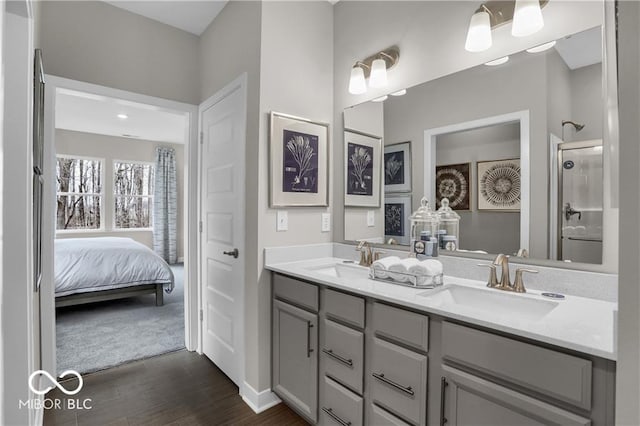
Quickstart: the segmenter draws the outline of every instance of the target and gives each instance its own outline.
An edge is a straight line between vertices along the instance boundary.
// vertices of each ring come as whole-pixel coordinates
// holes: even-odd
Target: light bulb
[[[370,78],[369,81],[369,86],[373,88],[382,88],[387,86],[388,81],[387,76],[386,63],[384,59],[376,59],[372,62]]]
[[[477,12],[472,16],[470,21],[465,45],[465,49],[470,52],[480,52],[489,49],[492,44],[492,38],[489,12],[482,10]]]
[[[539,0],[516,0],[512,29],[512,35],[516,37],[523,37],[531,35],[543,28],[544,24],[542,13],[540,6]]]
[[[352,68],[350,77],[349,88],[349,93],[356,95],[366,93],[367,89],[365,80],[364,71],[362,67],[357,65]]]

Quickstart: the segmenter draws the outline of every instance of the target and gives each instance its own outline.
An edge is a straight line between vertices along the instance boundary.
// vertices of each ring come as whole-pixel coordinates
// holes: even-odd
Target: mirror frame
[[[521,185],[520,228],[520,247],[530,251],[529,243],[530,229],[530,166],[529,162],[530,138],[530,113],[528,109],[514,112],[430,129],[424,130],[424,171],[425,195],[428,200],[435,200],[435,181],[433,177],[436,175],[436,151],[437,137],[441,135],[510,123],[518,122],[520,130],[520,151]]]

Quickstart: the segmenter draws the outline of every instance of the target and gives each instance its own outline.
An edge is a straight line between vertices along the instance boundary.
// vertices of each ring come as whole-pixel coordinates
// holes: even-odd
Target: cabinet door
[[[273,305],[273,387],[275,392],[291,406],[313,423],[317,422],[317,371],[318,367],[317,334],[317,315],[303,310],[278,300],[274,300]]]
[[[441,425],[454,426],[454,425],[493,426],[547,425],[584,426],[591,424],[590,420],[576,415],[554,406],[467,373],[448,366],[443,366],[444,375],[442,379],[441,398]]]

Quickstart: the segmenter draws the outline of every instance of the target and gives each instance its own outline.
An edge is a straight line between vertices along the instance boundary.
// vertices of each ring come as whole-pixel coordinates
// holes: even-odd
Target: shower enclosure
[[[557,172],[557,200],[555,204],[556,222],[556,259],[574,262],[595,263],[602,263],[603,184],[603,167],[602,140],[591,140],[576,142],[561,142],[556,144]]]

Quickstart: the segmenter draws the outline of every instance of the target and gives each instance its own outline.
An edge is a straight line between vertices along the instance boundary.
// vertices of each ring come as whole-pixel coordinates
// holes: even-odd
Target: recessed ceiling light
[[[383,96],[372,100],[372,102],[381,102],[385,101],[388,97],[388,95],[385,95]]]
[[[407,92],[407,90],[405,89],[403,89],[396,92],[392,93],[391,92],[391,96],[401,96],[406,94]]]
[[[545,51],[555,46],[556,42],[555,40],[526,50],[529,53],[537,53]]]
[[[128,115],[123,113],[119,113],[118,115],[117,113],[117,118],[122,119],[123,119],[123,120],[128,118]]]
[[[485,65],[490,66],[495,66],[503,64],[509,61],[509,56],[507,56],[485,63]]]

